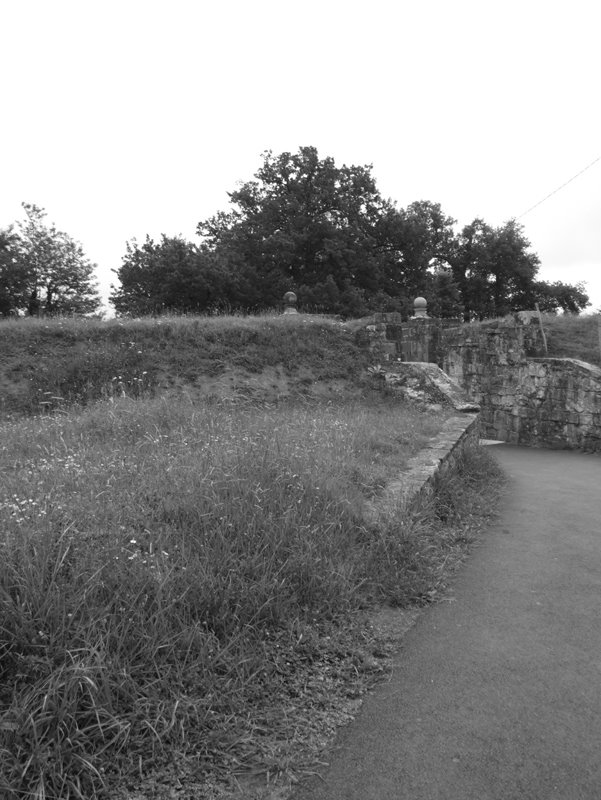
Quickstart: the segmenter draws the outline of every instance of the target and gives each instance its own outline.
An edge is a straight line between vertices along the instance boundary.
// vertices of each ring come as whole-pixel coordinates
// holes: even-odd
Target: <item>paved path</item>
[[[391,679],[368,698],[354,723],[342,730],[328,769],[293,795],[295,800],[601,800],[601,456],[497,445],[492,452],[512,478],[499,517],[458,575],[451,598],[426,610],[406,637]]]

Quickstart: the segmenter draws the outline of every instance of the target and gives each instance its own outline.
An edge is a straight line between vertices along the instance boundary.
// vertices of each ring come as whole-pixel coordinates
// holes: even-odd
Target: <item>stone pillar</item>
[[[437,332],[437,322],[427,315],[427,300],[421,296],[414,300],[414,315],[402,327],[402,343],[403,361],[410,362],[426,362],[435,361],[434,354],[435,349],[433,339]]]

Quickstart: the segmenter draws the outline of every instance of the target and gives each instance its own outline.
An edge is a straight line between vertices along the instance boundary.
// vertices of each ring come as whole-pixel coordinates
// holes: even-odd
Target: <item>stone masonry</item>
[[[545,342],[536,315],[523,313],[513,317],[470,324],[414,317],[403,324],[397,315],[378,314],[360,344],[371,347],[375,362],[381,363],[383,372],[402,375],[401,359],[407,369],[412,366],[406,362],[420,362],[436,364],[465,391],[470,401],[480,406],[480,430],[483,437],[521,444],[559,448],[574,448],[601,453],[601,368],[577,360],[545,357]]]
[[[514,443],[559,448],[575,448],[587,451],[601,451],[601,368],[577,360],[542,357],[543,345],[540,329],[535,319],[524,325],[510,318],[446,331],[443,364],[444,371],[465,389],[472,400],[481,405],[481,436]]]

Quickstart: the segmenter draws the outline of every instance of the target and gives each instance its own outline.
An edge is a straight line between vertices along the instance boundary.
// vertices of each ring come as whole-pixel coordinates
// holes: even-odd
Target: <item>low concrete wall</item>
[[[398,478],[389,484],[382,496],[373,501],[367,512],[367,521],[372,523],[392,518],[398,514],[399,510],[413,507],[425,498],[432,496],[441,480],[456,468],[459,461],[465,452],[471,448],[478,446],[479,438],[478,415],[463,414],[446,420],[440,433],[435,437],[409,462],[407,470],[400,474]]]

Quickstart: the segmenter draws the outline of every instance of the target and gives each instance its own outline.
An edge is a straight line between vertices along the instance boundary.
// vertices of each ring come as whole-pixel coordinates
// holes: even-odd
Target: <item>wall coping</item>
[[[421,500],[432,496],[443,477],[453,470],[457,461],[466,450],[478,444],[479,428],[479,414],[448,417],[440,432],[428,442],[422,450],[408,462],[407,469],[400,473],[398,477],[387,485],[382,495],[369,503],[365,516],[366,521],[373,524],[391,521],[401,512],[415,507]]]
[[[524,361],[532,361],[538,363],[551,363],[570,364],[584,372],[591,373],[601,378],[601,368],[594,364],[573,358],[557,357],[552,357],[546,356],[544,357],[527,357]]]

